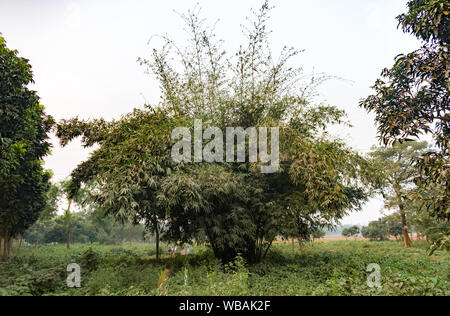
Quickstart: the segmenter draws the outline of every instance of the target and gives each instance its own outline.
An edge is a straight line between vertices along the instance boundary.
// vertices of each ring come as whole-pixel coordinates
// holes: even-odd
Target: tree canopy
[[[46,206],[46,193],[49,188],[49,181],[51,174],[43,169],[43,157],[49,153],[50,147],[48,140],[48,134],[54,122],[51,116],[46,115],[44,108],[39,102],[39,98],[36,93],[27,87],[33,80],[33,75],[27,59],[18,56],[18,51],[7,49],[5,40],[0,34],[0,193],[0,236],[4,241],[4,260],[8,254],[11,239],[21,234],[35,222]]]
[[[177,243],[203,242],[209,244],[218,258],[228,262],[240,253],[250,262],[255,262],[264,257],[276,236],[297,234],[309,230],[308,236],[319,227],[331,226],[350,211],[359,209],[370,193],[373,169],[368,161],[349,148],[341,141],[330,137],[326,132],[329,125],[346,123],[345,113],[333,106],[315,104],[312,96],[317,85],[326,80],[327,76],[306,76],[299,68],[291,67],[291,59],[301,52],[285,47],[276,59],[269,50],[269,33],[267,29],[270,7],[266,1],[259,11],[255,12],[249,26],[244,28],[245,42],[235,54],[229,55],[221,48],[221,42],[195,10],[181,16],[185,22],[190,35],[188,45],[184,48],[163,35],[164,45],[160,50],[154,48],[151,59],[139,59],[160,82],[162,97],[160,104],[133,111],[119,120],[108,122],[101,119],[88,121],[73,119],[60,122],[57,133],[63,146],[80,135],[85,146],[99,145],[89,159],[78,166],[71,174],[75,189],[85,183],[94,183],[97,201],[102,209],[118,218],[144,222],[156,235]],[[174,128],[182,126],[193,129],[195,119],[202,119],[205,126],[214,126],[224,130],[228,127],[280,127],[280,169],[274,174],[260,174],[261,163],[250,162],[228,163],[176,163],[171,158],[171,149],[174,144],[171,134]]]
[[[342,234],[345,237],[356,237],[360,232],[360,228],[357,226],[353,226],[348,228],[343,229]]]
[[[441,194],[428,202],[434,211],[434,215],[444,219],[450,219],[449,186],[450,171],[449,173],[450,105],[449,93],[450,89],[450,73],[448,52],[450,35],[449,24],[449,16],[450,4],[448,0],[410,0],[408,4],[409,11],[397,17],[400,26],[404,32],[412,34],[422,41],[422,48],[407,54],[401,54],[395,58],[395,63],[393,67],[382,71],[382,78],[377,80],[373,88],[376,93],[362,101],[361,105],[369,111],[375,113],[380,138],[386,145],[397,141],[401,142],[416,138],[425,133],[432,135],[438,151],[430,151],[424,154],[419,164],[421,171],[416,178],[416,183],[426,190],[431,186],[442,186]]]
[[[364,238],[368,238],[372,241],[381,241],[388,240],[390,235],[389,230],[383,219],[378,219],[380,220],[370,222],[368,226],[366,226],[361,229],[361,233]]]
[[[409,248],[412,244],[408,232],[407,213],[408,209],[414,202],[413,200],[417,193],[417,187],[414,182],[415,178],[419,171],[417,164],[417,160],[425,153],[430,150],[426,142],[407,142],[405,143],[397,143],[390,147],[375,148],[370,154],[373,160],[374,164],[378,166],[382,180],[381,181],[381,193],[385,201],[385,207],[389,209],[396,209],[401,218],[402,225],[404,246]]]

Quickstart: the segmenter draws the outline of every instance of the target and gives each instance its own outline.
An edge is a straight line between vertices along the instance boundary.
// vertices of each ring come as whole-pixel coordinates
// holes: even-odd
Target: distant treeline
[[[428,242],[433,243],[440,238],[442,234],[450,230],[450,222],[437,220],[431,216],[426,212],[421,212],[414,214],[409,214],[408,230],[410,234],[416,233],[419,238],[425,238]],[[362,236],[373,241],[382,241],[387,240],[391,237],[398,239],[402,236],[403,232],[401,218],[397,212],[393,214],[382,218],[378,220],[370,222],[367,226],[362,228],[361,231]]]
[[[133,225],[129,223],[124,224],[116,222],[113,218],[108,216],[103,218],[94,213],[81,212],[73,214],[71,220],[71,243],[97,243],[109,245],[120,244],[126,242],[144,242],[145,229],[143,225]],[[59,243],[66,243],[67,239],[67,225],[65,216],[57,216],[57,217],[44,221],[35,224],[23,234],[23,240],[28,243],[38,244]]]

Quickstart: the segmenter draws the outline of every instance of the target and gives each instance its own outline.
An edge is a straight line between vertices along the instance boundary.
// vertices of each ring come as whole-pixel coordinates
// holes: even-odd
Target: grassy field
[[[336,241],[310,243],[301,250],[292,251],[290,243],[274,245],[266,260],[258,265],[248,266],[238,257],[233,264],[222,266],[206,247],[195,247],[191,255],[184,256],[178,255],[173,259],[165,255],[159,263],[155,259],[155,250],[152,245],[140,244],[119,246],[85,245],[75,245],[68,252],[64,245],[16,248],[14,257],[7,263],[0,264],[0,295],[183,295],[205,296],[212,295],[248,295],[252,296],[271,295],[279,296],[290,295],[450,295],[450,258],[448,254],[438,251],[431,257],[427,255],[427,243],[416,241],[413,248],[405,249],[397,242]],[[70,262],[81,265],[82,288],[68,288],[66,284],[67,266]],[[371,272],[367,272],[367,266],[374,263],[381,267],[381,289],[368,287],[367,280]],[[167,245],[163,249],[167,254]]]

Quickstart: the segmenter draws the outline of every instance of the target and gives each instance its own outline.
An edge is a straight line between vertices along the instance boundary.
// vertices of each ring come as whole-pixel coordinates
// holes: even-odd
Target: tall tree
[[[234,55],[228,56],[223,50],[212,29],[207,27],[196,11],[182,16],[189,31],[188,44],[185,48],[164,36],[165,44],[161,50],[154,50],[150,60],[140,59],[159,80],[162,91],[162,102],[157,106],[135,111],[114,122],[67,120],[58,125],[58,134],[63,145],[81,135],[86,146],[100,145],[89,160],[79,165],[72,175],[74,184],[97,180],[97,199],[103,208],[117,217],[145,221],[156,235],[162,234],[168,241],[180,243],[195,241],[209,243],[216,256],[225,261],[232,260],[239,252],[250,262],[256,262],[263,258],[286,221],[295,221],[292,212],[320,219],[323,225],[330,225],[361,205],[368,193],[366,186],[370,182],[368,162],[341,142],[330,138],[326,132],[328,125],[345,123],[345,113],[332,106],[316,105],[311,97],[316,85],[324,81],[327,76],[309,77],[290,65],[291,58],[300,52],[286,47],[277,59],[271,53],[267,25],[270,9],[267,0],[251,21],[250,26],[244,29],[245,42]],[[250,161],[248,150],[245,155],[245,162],[227,163],[175,163],[170,156],[174,142],[170,136],[174,128],[184,126],[192,132],[195,118],[204,121],[203,131],[211,125],[225,131],[227,127],[240,126],[245,129],[252,127],[280,127],[280,157],[278,173],[261,174],[261,162]],[[227,142],[219,137],[221,146]]]
[[[408,233],[407,212],[411,203],[412,194],[416,188],[414,181],[415,177],[418,173],[417,160],[420,157],[428,150],[428,146],[426,142],[408,142],[403,144],[397,143],[391,147],[374,149],[370,154],[382,174],[384,181],[381,191],[385,200],[385,205],[390,209],[398,209],[401,218],[403,239],[403,243],[405,247],[411,247],[412,243]]]
[[[376,114],[376,120],[380,137],[385,144],[390,144],[398,141],[402,142],[419,136],[427,132],[432,135],[438,151],[430,151],[424,154],[418,164],[421,170],[416,179],[416,183],[426,192],[430,186],[439,187],[434,191],[439,193],[426,201],[434,216],[448,221],[450,217],[450,181],[450,156],[449,152],[450,144],[450,72],[449,61],[450,21],[450,0],[410,0],[408,4],[408,12],[397,17],[399,24],[404,32],[415,35],[422,43],[422,47],[408,54],[402,54],[396,57],[394,67],[382,70],[382,79],[378,79],[373,87],[375,94],[362,101],[361,106]],[[450,230],[446,238],[446,244],[450,246]],[[421,199],[426,199],[428,194],[424,193]]]
[[[33,80],[33,75],[28,60],[18,57],[18,51],[7,49],[5,40],[0,34],[0,193],[0,239],[3,239],[3,257],[5,261],[9,254],[13,238],[21,234],[39,218],[39,214],[45,209],[46,204],[45,195],[50,185],[49,180],[52,173],[44,171],[42,158],[49,153],[50,145],[48,141],[48,134],[53,124],[53,118],[45,114],[44,107],[39,104],[39,98],[36,93],[27,87]]]

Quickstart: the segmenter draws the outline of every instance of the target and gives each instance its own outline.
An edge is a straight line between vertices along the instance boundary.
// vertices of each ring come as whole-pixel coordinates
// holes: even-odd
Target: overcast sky
[[[146,44],[152,35],[166,33],[182,44],[185,37],[182,21],[174,11],[184,12],[199,3],[204,17],[212,23],[220,19],[216,28],[218,36],[225,40],[225,47],[228,52],[234,51],[242,40],[240,26],[249,14],[249,9],[259,7],[262,1],[244,0],[168,0],[164,1],[122,0],[0,0],[0,31],[6,39],[9,48],[18,50],[21,56],[28,58],[33,67],[35,83],[31,88],[37,91],[48,112],[58,120],[78,116],[85,119],[103,117],[107,119],[117,118],[146,102],[155,104],[159,99],[158,83],[153,77],[144,73],[145,69],[136,62],[138,57],[149,57],[150,47]],[[330,82],[320,88],[322,99],[347,111],[353,128],[340,128],[335,131],[358,151],[365,152],[378,143],[373,117],[358,107],[359,100],[371,93],[370,89],[383,68],[391,66],[396,55],[409,52],[418,47],[417,40],[397,29],[396,15],[406,11],[406,0],[279,0],[271,2],[275,5],[270,23],[274,53],[285,45],[307,50],[295,62],[307,71],[325,72],[348,80]],[[54,138],[54,146],[52,156],[46,158],[46,167],[54,171],[56,181],[65,178],[89,154],[77,141],[62,149]],[[355,213],[344,219],[343,224],[365,224],[381,216],[382,201],[375,198],[365,206],[363,212]]]

